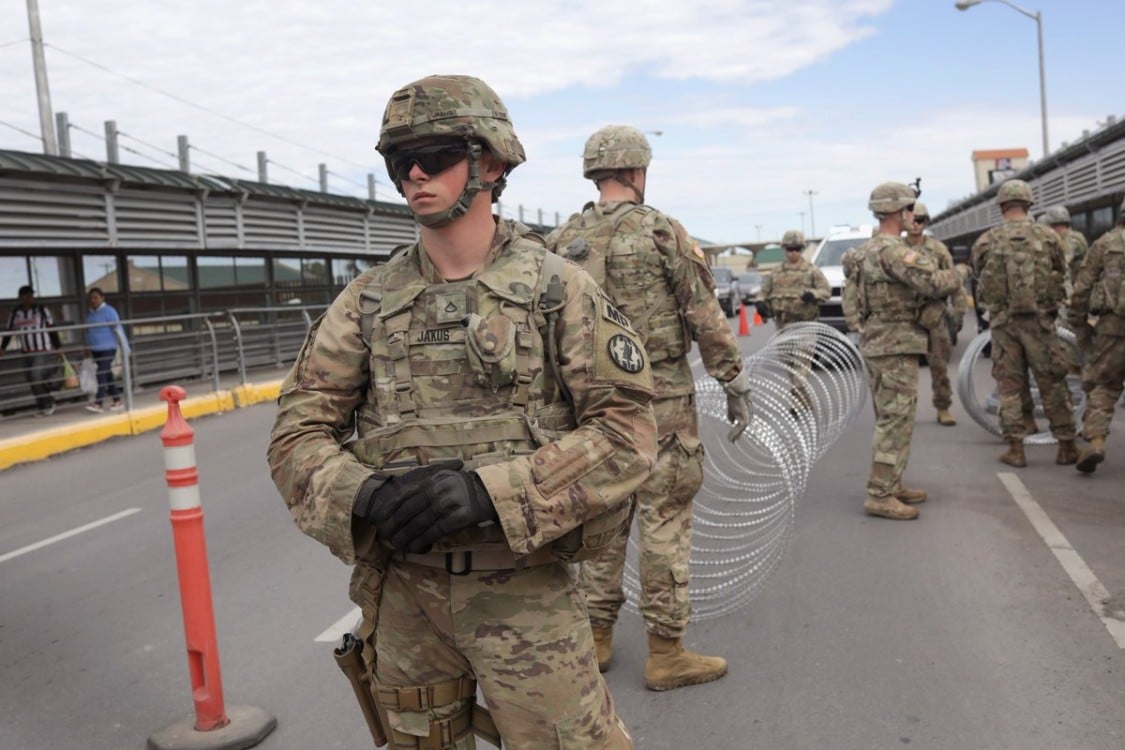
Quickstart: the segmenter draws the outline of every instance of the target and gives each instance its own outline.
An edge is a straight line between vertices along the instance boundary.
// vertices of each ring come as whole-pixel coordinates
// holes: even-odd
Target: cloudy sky
[[[75,153],[104,161],[104,121],[114,119],[122,135],[122,161],[149,166],[175,166],[176,135],[190,136],[194,171],[255,179],[257,151],[268,152],[271,182],[316,189],[319,163],[328,164],[330,191],[366,197],[367,173],[376,174],[379,197],[398,200],[373,149],[386,99],[400,85],[432,73],[468,73],[486,79],[506,101],[529,160],[512,174],[504,199],[505,216],[524,206],[528,220],[563,218],[595,194],[581,176],[581,149],[589,134],[606,123],[630,124],[649,132],[655,154],[646,199],[682,221],[693,235],[718,243],[777,238],[787,228],[823,231],[830,225],[867,222],[866,196],[879,181],[922,178],[923,198],[934,212],[974,191],[970,154],[973,149],[1027,147],[1035,159],[1042,157],[1036,23],[996,0],[959,12],[951,0],[633,0],[568,0],[390,3],[367,0],[39,0],[53,109],[69,113]],[[1053,150],[1125,111],[1120,94],[1125,3],[1118,0],[1022,0],[1019,5],[1043,13],[1050,142]],[[25,0],[0,0],[0,148],[41,152]]]

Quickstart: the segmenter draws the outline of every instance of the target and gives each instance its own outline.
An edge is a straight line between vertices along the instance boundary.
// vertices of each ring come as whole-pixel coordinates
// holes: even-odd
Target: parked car
[[[830,284],[831,294],[829,300],[820,303],[820,321],[846,333],[847,328],[842,309],[842,291],[844,284],[844,273],[841,260],[848,250],[858,247],[872,237],[872,226],[838,226],[831,229],[813,252],[811,262],[822,270]]]
[[[739,282],[730,268],[723,266],[711,266],[711,271],[716,283],[716,296],[726,316],[731,317],[735,315],[742,309],[742,295]]]
[[[747,271],[736,275],[740,288],[742,300],[744,304],[751,304],[759,299],[763,282],[763,277],[761,273],[757,271]]]

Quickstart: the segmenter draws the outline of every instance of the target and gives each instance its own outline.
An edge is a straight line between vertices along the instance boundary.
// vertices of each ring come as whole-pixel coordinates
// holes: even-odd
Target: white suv
[[[810,261],[825,274],[831,288],[831,295],[829,300],[820,303],[820,321],[846,333],[847,329],[842,309],[842,291],[844,284],[843,256],[850,249],[858,247],[872,237],[873,230],[872,226],[836,226],[831,228],[827,234],[814,251]]]

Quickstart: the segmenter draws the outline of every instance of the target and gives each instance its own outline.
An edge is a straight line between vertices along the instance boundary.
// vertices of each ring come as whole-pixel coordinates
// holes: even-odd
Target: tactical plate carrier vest
[[[1118,228],[1105,242],[1102,273],[1100,279],[1095,283],[1091,292],[1089,307],[1091,313],[1097,315],[1114,314],[1125,319],[1125,229]]]
[[[690,350],[691,340],[680,307],[670,289],[662,266],[662,256],[651,248],[654,224],[659,212],[649,206],[624,203],[607,213],[597,203],[589,202],[584,208],[579,221],[570,220],[556,241],[557,252],[585,268],[606,292],[617,308],[627,316],[643,342],[654,369],[663,361],[681,359]]]
[[[858,291],[861,319],[876,318],[883,322],[916,322],[918,311],[925,301],[914,289],[892,277],[886,272],[881,261],[881,253],[888,243],[898,241],[891,239],[885,239],[880,236],[872,240],[870,244],[863,246],[858,258],[858,282],[862,285]]]
[[[981,303],[990,313],[994,325],[1002,322],[1004,316],[1044,313],[1054,314],[1061,300],[1064,287],[1063,273],[1056,268],[1051,249],[1057,246],[1046,243],[1047,232],[1053,231],[1028,221],[1012,221],[991,230],[988,249],[978,285],[978,294]]]
[[[360,294],[361,330],[370,347],[370,391],[357,416],[357,439],[347,446],[360,461],[375,469],[394,474],[437,461],[460,458],[467,470],[530,454],[576,427],[573,405],[565,399],[549,365],[544,338],[549,335],[547,317],[563,303],[562,282],[568,274],[563,261],[523,234],[530,230],[516,226],[516,236],[491,266],[472,279],[429,285],[421,276],[410,253],[397,253]],[[561,560],[581,559],[609,542],[628,519],[628,502],[595,519],[551,544]],[[462,531],[440,540],[432,551],[509,549],[499,525]],[[515,281],[538,278],[534,288]]]

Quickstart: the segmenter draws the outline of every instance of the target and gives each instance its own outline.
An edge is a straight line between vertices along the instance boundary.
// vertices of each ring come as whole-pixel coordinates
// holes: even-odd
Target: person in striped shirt
[[[45,306],[36,303],[32,286],[24,285],[18,291],[19,305],[9,313],[6,329],[23,333],[5,335],[0,343],[0,351],[6,350],[12,337],[20,339],[23,356],[23,370],[42,416],[49,416],[55,412],[55,401],[50,391],[50,382],[59,364],[56,352],[61,346],[58,332],[47,330],[53,326],[53,318]]]

